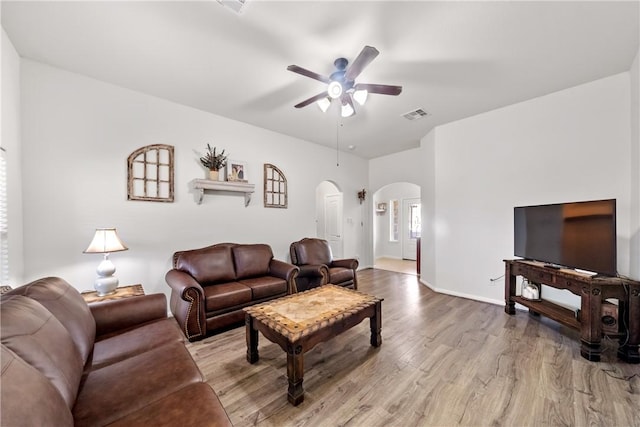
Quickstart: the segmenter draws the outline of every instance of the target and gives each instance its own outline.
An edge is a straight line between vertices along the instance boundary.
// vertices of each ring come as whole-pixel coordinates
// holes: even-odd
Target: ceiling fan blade
[[[345,73],[345,80],[349,81],[353,81],[364,69],[370,62],[378,56],[379,52],[376,48],[369,46],[365,46],[356,58],[351,64],[348,68]]]
[[[287,70],[297,73],[302,75],[328,84],[331,80],[327,77],[300,67],[296,65],[291,65],[287,67]]]
[[[398,96],[402,91],[402,86],[387,85],[373,84],[357,84],[354,86],[354,90],[366,90],[370,93]]]
[[[328,92],[324,91],[295,105],[294,107],[297,108],[302,108],[319,100],[323,98],[328,96]]]

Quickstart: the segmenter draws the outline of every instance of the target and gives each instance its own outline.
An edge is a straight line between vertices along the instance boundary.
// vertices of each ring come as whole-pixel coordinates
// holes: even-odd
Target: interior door
[[[402,240],[402,258],[409,260],[417,260],[417,239],[421,234],[421,202],[419,198],[415,198],[411,199],[403,199],[402,218],[403,218],[401,230]]]
[[[338,259],[343,257],[343,244],[342,227],[343,205],[343,195],[341,193],[326,195],[325,198],[325,237],[329,244],[332,250],[333,257]]]

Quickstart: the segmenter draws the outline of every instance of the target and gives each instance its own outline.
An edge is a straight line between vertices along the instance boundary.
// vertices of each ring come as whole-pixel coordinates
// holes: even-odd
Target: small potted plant
[[[216,153],[216,148],[209,145],[211,144],[207,144],[207,151],[204,156],[200,157],[200,161],[204,167],[206,167],[209,171],[209,179],[216,181],[220,180],[219,179],[219,170],[226,166],[227,162],[227,158],[224,148],[220,153]]]

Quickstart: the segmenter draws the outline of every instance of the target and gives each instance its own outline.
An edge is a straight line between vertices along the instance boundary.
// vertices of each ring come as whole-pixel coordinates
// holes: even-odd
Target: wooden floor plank
[[[640,426],[640,366],[617,361],[615,342],[606,342],[601,362],[589,362],[580,356],[577,333],[547,318],[530,316],[526,311],[518,311],[515,316],[505,315],[503,307],[435,293],[420,283],[415,275],[370,269],[358,272],[359,290],[382,298],[382,345],[376,349],[369,345],[369,325],[366,321],[305,354],[305,401],[296,408],[287,402],[286,355],[279,347],[260,336],[259,345],[260,361],[252,366],[246,360],[245,330],[242,326],[187,346],[236,426],[496,426],[585,425]]]

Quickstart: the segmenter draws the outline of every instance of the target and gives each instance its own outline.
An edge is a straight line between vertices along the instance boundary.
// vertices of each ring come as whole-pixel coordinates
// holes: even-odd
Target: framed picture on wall
[[[226,167],[226,177],[227,181],[234,182],[248,182],[247,173],[247,167],[246,162],[239,161],[233,160],[228,160]]]

